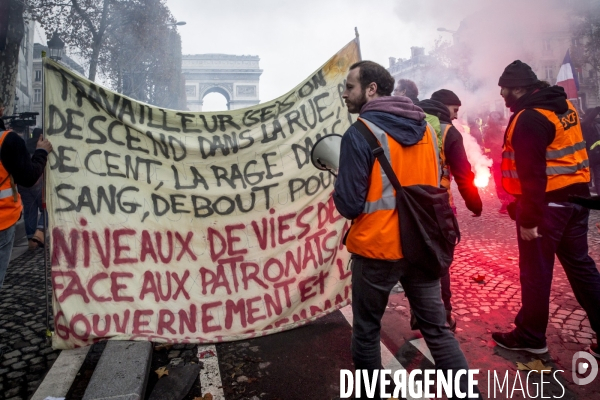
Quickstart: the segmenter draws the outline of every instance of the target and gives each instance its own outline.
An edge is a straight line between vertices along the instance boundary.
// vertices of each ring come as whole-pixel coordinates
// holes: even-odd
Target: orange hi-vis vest
[[[4,230],[12,226],[19,220],[22,209],[22,202],[12,179],[0,161],[0,230]],[[2,146],[3,142],[9,131],[3,131],[0,137],[0,149]]]
[[[400,260],[403,256],[400,239],[400,229],[396,205],[395,190],[376,158],[369,179],[369,187],[363,212],[353,222],[346,240],[346,246],[349,252],[368,258],[387,260]],[[434,129],[428,125],[424,136],[417,144],[410,146],[403,146],[376,125],[364,119],[360,118],[375,136],[383,150],[402,186],[422,184],[439,187],[439,175],[437,138]]]
[[[579,118],[576,110],[571,103],[567,101],[569,109],[566,113],[559,115],[551,111],[537,108],[535,110],[545,116],[555,127],[556,131],[554,141],[546,148],[546,171],[547,179],[546,192],[557,190],[576,183],[589,183],[590,177],[589,162],[583,137]],[[502,173],[502,183],[505,190],[509,193],[515,195],[522,194],[521,184],[517,173],[512,138],[517,121],[524,109],[516,115],[507,131],[503,150],[501,167]]]

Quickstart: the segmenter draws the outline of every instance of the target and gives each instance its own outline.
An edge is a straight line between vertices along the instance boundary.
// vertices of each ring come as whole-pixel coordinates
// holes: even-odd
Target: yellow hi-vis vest
[[[449,123],[440,123],[441,131],[441,144],[440,155],[442,166],[442,186],[448,188],[450,184],[450,172],[445,155],[444,146],[447,134],[449,130],[453,125]],[[448,182],[448,186],[444,186],[444,178],[446,177]]]
[[[559,115],[551,111],[537,108],[535,110],[547,118],[555,127],[556,131],[554,141],[546,148],[546,171],[547,179],[546,192],[557,190],[576,183],[586,183],[590,181],[589,162],[583,137],[579,118],[576,110],[571,103],[567,101],[569,109],[566,113]],[[521,184],[517,173],[512,138],[517,121],[523,111],[517,114],[508,128],[503,149],[501,171],[502,169],[502,183],[505,190],[509,193],[515,195],[522,194]]]
[[[16,223],[20,217],[22,209],[22,202],[12,178],[0,161],[0,230],[4,230],[10,227]],[[10,131],[3,131],[0,137],[0,150],[4,140],[9,132]]]
[[[450,207],[454,207],[454,198],[452,195],[452,190],[449,188],[452,182],[452,178],[450,175],[450,167],[446,158],[446,153],[444,152],[444,148],[446,144],[446,136],[448,132],[453,125],[445,122],[441,123],[440,122],[440,126],[442,134],[442,144],[440,152],[440,157],[442,161],[442,178],[439,184],[448,191],[448,200],[450,200]]]
[[[447,189],[449,196],[449,200],[451,207],[454,207],[454,203],[451,188],[451,178],[450,169],[446,157],[444,149],[445,147],[445,142],[449,129],[454,126],[450,123],[441,123],[440,125],[442,134],[440,155],[442,168],[441,182],[441,186]]]
[[[403,258],[400,240],[400,229],[396,205],[395,190],[377,159],[375,160],[369,180],[369,187],[363,212],[354,220],[347,237],[346,245],[349,252],[368,258],[386,260],[398,260]],[[439,175],[437,138],[434,129],[428,124],[422,139],[417,144],[410,146],[403,146],[376,125],[364,119],[360,118],[375,136],[389,161],[401,185],[406,186],[421,184],[439,187]]]

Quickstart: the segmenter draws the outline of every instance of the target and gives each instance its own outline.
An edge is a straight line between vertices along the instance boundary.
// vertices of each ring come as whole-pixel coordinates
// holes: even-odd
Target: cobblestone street
[[[592,384],[585,386],[574,385],[572,378],[572,361],[575,351],[585,351],[594,339],[594,333],[584,312],[576,300],[562,267],[556,258],[551,296],[549,325],[547,331],[548,353],[535,356],[528,353],[505,350],[496,345],[490,334],[496,331],[508,332],[514,328],[514,319],[521,305],[516,227],[508,215],[499,213],[500,204],[496,197],[492,181],[492,186],[480,191],[484,205],[483,216],[476,218],[471,216],[457,190],[454,190],[462,239],[455,252],[455,260],[451,267],[451,281],[453,313],[457,321],[457,335],[471,368],[478,368],[484,371],[508,371],[515,376],[517,369],[516,362],[526,363],[538,359],[555,370],[563,370],[561,379],[566,389],[565,399],[597,398],[600,394],[600,381],[597,377]],[[600,235],[595,225],[600,221],[600,212],[592,210],[590,214],[588,241],[591,255],[598,265],[600,259]],[[389,311],[401,314],[404,319],[409,319],[408,305],[403,292],[390,297]],[[487,381],[480,382],[480,388],[487,388]],[[562,397],[559,388],[556,397]]]
[[[33,252],[27,252],[11,262],[9,266],[3,288],[0,292],[0,347],[2,354],[0,361],[0,399],[28,399],[35,391],[50,368],[60,352],[51,348],[49,342],[46,338],[46,300],[45,296],[43,250],[37,250]]]
[[[507,215],[498,213],[500,205],[495,196],[493,186],[481,191],[485,210],[480,218],[471,217],[459,194],[455,191],[462,240],[456,251],[454,264],[451,269],[454,313],[458,322],[457,335],[473,367],[485,369],[516,370],[514,353],[496,347],[491,339],[491,332],[497,330],[508,331],[520,306],[520,292],[517,248],[514,223]],[[4,286],[0,293],[0,400],[29,399],[60,352],[51,349],[45,336],[46,324],[46,302],[44,294],[44,274],[43,251],[27,252],[13,261],[9,267]],[[563,376],[568,383],[570,398],[589,398],[600,394],[599,379],[587,386],[575,386],[570,379],[571,359],[574,352],[583,350],[595,339],[588,320],[576,300],[562,268],[557,260],[552,293],[550,322],[547,334],[549,354],[540,358],[555,368],[564,370]],[[591,256],[600,261],[600,234],[595,226],[600,220],[600,211],[591,211],[589,239]],[[391,295],[389,313],[401,313],[405,322],[408,318],[408,306],[402,293]],[[517,356],[528,362],[528,357],[521,354]]]
[[[474,322],[483,315],[488,314],[493,310],[505,310],[514,316],[520,308],[521,295],[519,282],[518,253],[515,224],[507,215],[498,213],[500,204],[489,188],[481,192],[484,202],[484,212],[481,218],[473,218],[459,199],[459,222],[463,238],[458,248],[452,268],[453,307],[459,319],[465,322]],[[589,345],[594,337],[589,322],[574,296],[561,264],[556,259],[551,297],[549,326],[547,334],[548,343],[560,344],[572,350],[581,349],[583,345]],[[598,265],[600,259],[600,234],[595,226],[600,220],[600,211],[591,210],[588,237],[590,253]],[[474,275],[479,275],[483,282],[475,282]]]

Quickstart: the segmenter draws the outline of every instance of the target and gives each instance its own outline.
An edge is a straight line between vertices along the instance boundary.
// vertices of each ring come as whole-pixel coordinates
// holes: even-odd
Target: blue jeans
[[[396,283],[400,281],[419,325],[422,334],[435,362],[436,369],[445,371],[449,370],[468,369],[468,364],[458,342],[446,324],[446,313],[440,297],[440,280],[427,278],[419,275],[417,269],[403,260],[395,261],[376,260],[353,256],[352,265],[352,304],[353,316],[352,355],[355,368],[371,371],[382,368],[380,342],[381,320],[388,302],[389,294]],[[459,384],[462,391],[467,392],[467,379],[465,375]],[[379,399],[379,389],[375,398]],[[364,395],[364,390],[360,392]]]
[[[32,238],[36,230],[37,229],[44,229],[44,213],[42,207],[42,178],[33,186],[28,188],[19,185],[18,188],[22,201],[25,227],[26,234],[28,239]]]
[[[6,229],[0,231],[0,290],[2,287],[3,283],[8,266],[10,261],[14,239],[15,236],[16,224],[13,224],[12,226]]]
[[[522,307],[515,319],[516,333],[531,344],[540,347],[546,345],[546,331],[549,314],[549,303],[554,263],[556,254],[563,267],[578,302],[587,313],[592,328],[597,334],[600,329],[600,275],[593,260],[588,254],[588,245],[587,238],[589,210],[571,203],[551,203],[544,208],[542,221],[538,229],[539,238],[529,241],[521,240],[519,232],[519,218],[517,214],[517,228],[521,290],[522,294]]]
[[[451,298],[452,294],[451,289],[450,274],[450,270],[449,268],[445,275],[440,278],[441,292],[441,296],[444,306],[445,310],[452,311]]]

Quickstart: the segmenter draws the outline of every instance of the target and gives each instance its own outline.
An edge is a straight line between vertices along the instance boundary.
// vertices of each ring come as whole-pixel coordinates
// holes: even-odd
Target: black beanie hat
[[[507,66],[504,71],[499,80],[498,85],[502,87],[512,88],[529,86],[538,82],[538,78],[529,65],[519,60],[517,60]]]
[[[445,105],[450,106],[448,105],[453,105],[462,106],[461,102],[457,95],[453,92],[447,89],[441,89],[431,94],[431,100],[439,101]]]

